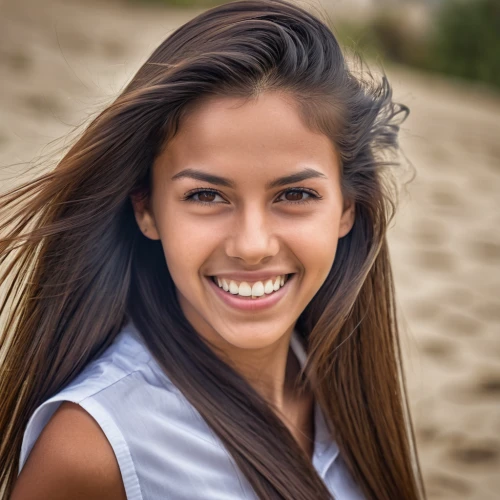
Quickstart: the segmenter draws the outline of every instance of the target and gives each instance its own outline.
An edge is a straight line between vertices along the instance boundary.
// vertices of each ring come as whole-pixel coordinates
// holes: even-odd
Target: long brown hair
[[[112,342],[127,320],[133,320],[159,364],[217,434],[260,498],[304,500],[331,498],[327,488],[284,424],[251,386],[211,350],[185,318],[179,306],[160,243],[143,237],[135,221],[129,194],[139,191],[149,193],[151,167],[162,146],[173,137],[187,114],[201,99],[213,96],[252,98],[267,90],[291,94],[306,125],[328,136],[341,155],[343,191],[356,202],[356,219],[351,232],[340,240],[333,266],[324,284],[298,319],[297,326],[309,355],[304,371],[347,466],[368,499],[418,499],[424,495],[404,385],[386,230],[394,212],[395,202],[387,167],[398,164],[385,155],[398,149],[397,135],[409,108],[393,102],[387,78],[376,79],[368,72],[354,74],[327,24],[300,7],[283,0],[239,0],[210,9],[179,28],[157,48],[120,95],[89,124],[55,169],[0,196],[0,263],[4,268],[0,278],[6,286],[6,296],[0,307],[1,340],[0,417],[0,489],[10,493],[16,477],[24,428],[36,407],[63,388]]]

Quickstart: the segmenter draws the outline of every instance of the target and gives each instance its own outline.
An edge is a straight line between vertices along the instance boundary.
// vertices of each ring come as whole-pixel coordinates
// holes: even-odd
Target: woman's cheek
[[[168,231],[162,233],[163,246],[168,265],[172,275],[182,273],[187,280],[190,275],[197,274],[213,253],[217,246],[217,242],[215,238],[216,233],[205,225],[201,224],[196,225],[183,223],[180,219],[178,224],[173,224],[169,226]]]

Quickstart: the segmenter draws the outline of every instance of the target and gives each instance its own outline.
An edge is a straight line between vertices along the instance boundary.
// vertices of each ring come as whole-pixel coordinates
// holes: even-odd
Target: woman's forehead
[[[266,173],[271,177],[284,173],[290,173],[307,168],[313,169],[327,174],[338,167],[337,153],[330,139],[326,136],[310,130],[303,124],[296,110],[285,100],[276,94],[264,94],[253,100],[245,100],[230,98],[214,99],[204,103],[185,119],[176,135],[166,146],[158,158],[156,164],[173,176],[188,168],[210,172],[224,176],[259,175]]]

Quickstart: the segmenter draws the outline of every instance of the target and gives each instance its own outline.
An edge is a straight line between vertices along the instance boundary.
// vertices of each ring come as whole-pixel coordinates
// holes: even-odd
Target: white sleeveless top
[[[97,421],[113,449],[120,469],[128,500],[188,500],[199,499],[214,500],[257,499],[257,495],[219,439],[180,391],[164,373],[152,356],[134,325],[129,322],[104,353],[87,365],[79,375],[58,393],[40,405],[31,416],[24,433],[20,458],[19,474],[43,428],[63,401],[69,401],[80,405]],[[330,438],[319,406],[315,403],[315,435],[313,465],[336,500],[363,500],[362,495],[350,476],[334,441]],[[296,335],[291,339],[291,348],[303,366],[306,354]]]

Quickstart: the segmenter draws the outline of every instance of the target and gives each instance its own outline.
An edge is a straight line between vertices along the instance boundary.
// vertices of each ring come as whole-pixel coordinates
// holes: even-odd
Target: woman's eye
[[[284,192],[279,197],[284,199],[278,201],[283,201],[291,203],[307,203],[316,199],[320,199],[320,196],[309,191],[308,190],[296,188],[297,189],[291,189]]]
[[[198,196],[198,201],[207,202],[213,202],[217,195],[215,193],[207,192],[201,192],[195,194],[194,197]]]
[[[184,200],[198,203],[207,205],[211,205],[219,203],[222,201],[223,203],[225,202],[222,198],[216,191],[206,190],[200,190],[193,193],[189,193],[185,196]],[[216,200],[218,196],[221,200]]]

